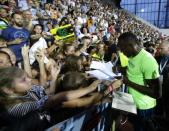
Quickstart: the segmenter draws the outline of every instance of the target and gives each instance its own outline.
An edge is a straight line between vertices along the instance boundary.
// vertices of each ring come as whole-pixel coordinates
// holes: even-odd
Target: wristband
[[[108,88],[109,92],[112,92],[113,91],[113,87],[111,83]]]

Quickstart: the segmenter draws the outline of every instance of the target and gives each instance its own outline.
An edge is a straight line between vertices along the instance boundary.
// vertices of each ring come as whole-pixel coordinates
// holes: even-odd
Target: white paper
[[[86,71],[86,73],[91,75],[92,76],[96,77],[97,79],[104,80],[111,80],[111,78],[109,76],[102,72],[98,70],[93,70],[91,71]]]
[[[115,72],[114,74],[112,70],[113,64],[111,62],[107,62],[107,63],[96,61],[92,61],[90,67],[92,69],[100,70],[101,72],[112,78],[116,77],[117,76],[121,76],[121,73],[115,74]]]
[[[92,69],[99,69],[97,70],[101,69],[104,70],[105,68],[105,66],[103,62],[96,61],[92,61],[90,67]]]
[[[110,61],[106,63],[104,63],[104,64],[107,70],[108,70],[112,72],[112,69],[113,65],[111,61]]]
[[[35,54],[38,48],[39,49],[46,49],[47,48],[47,44],[44,38],[41,37],[36,43],[35,42],[31,48],[30,47],[29,54],[30,64],[32,65],[34,63],[35,59]],[[48,63],[49,60],[48,60],[46,56],[45,55],[44,63]]]
[[[135,114],[137,114],[136,106],[133,99],[132,95],[131,95],[127,93],[116,91],[118,92],[113,92],[113,97],[114,95],[112,103],[112,108],[117,109],[123,111],[129,112]]]

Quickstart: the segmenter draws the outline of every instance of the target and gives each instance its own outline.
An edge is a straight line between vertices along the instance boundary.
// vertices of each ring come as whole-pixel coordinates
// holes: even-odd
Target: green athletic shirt
[[[129,80],[139,85],[145,85],[144,80],[147,79],[155,79],[159,77],[158,65],[156,61],[152,55],[143,49],[139,52],[139,54],[134,57],[130,58],[129,59],[127,71],[127,76]],[[138,109],[148,109],[152,108],[156,106],[156,99],[153,98],[149,96],[143,94],[139,92],[134,89],[129,87],[129,93],[133,96],[134,102],[135,102]]]

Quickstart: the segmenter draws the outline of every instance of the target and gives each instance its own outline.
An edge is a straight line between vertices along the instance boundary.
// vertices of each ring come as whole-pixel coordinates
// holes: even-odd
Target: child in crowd
[[[14,54],[10,49],[6,48],[0,48],[0,68],[14,66],[16,62],[16,58]]]
[[[50,42],[53,42],[53,36],[48,32],[44,32],[43,30],[43,26],[39,24],[38,24],[34,25],[34,27],[32,33],[30,37],[30,47],[40,40],[40,38],[44,40],[46,44],[45,46],[46,46],[47,50],[48,54],[51,54],[56,47],[56,45],[55,44],[51,45],[52,43]],[[49,45],[49,48],[47,48],[48,47]]]
[[[68,101],[63,102],[62,104],[62,108],[59,110],[57,110],[57,114],[59,115],[59,120],[56,118],[55,121],[59,122],[64,120],[70,117],[74,116],[79,113],[83,111],[89,107],[93,105],[100,104],[106,102],[111,102],[110,98],[106,97],[108,93],[112,92],[108,88],[110,84],[113,88],[113,90],[114,90],[119,87],[122,83],[122,81],[121,80],[117,80],[112,83],[107,81],[102,81],[101,83],[105,85],[105,88],[103,92],[98,92],[98,89],[94,92],[89,93],[79,98]],[[70,72],[65,73],[59,81],[58,84],[59,84],[58,87],[57,93],[66,91],[82,89],[92,85],[94,80],[96,80],[96,78],[87,78],[85,74],[83,73],[78,72],[74,71],[70,71]],[[99,84],[97,88],[99,88]],[[58,116],[54,116],[56,117]]]
[[[82,57],[80,56],[71,55],[69,56],[65,59],[65,64],[63,65],[62,72],[63,73],[65,74],[66,72],[73,71],[82,72],[84,68],[83,69],[82,61]]]
[[[98,84],[102,81],[99,80],[95,81],[89,86],[85,88],[80,88],[76,90],[73,90],[65,91],[52,95],[50,94],[54,93],[49,91],[51,89],[46,89],[46,90],[41,86],[36,85],[32,85],[31,80],[26,73],[22,70],[16,67],[7,67],[9,68],[4,68],[0,69],[0,104],[5,106],[4,107],[6,108],[10,115],[17,117],[21,117],[25,115],[30,112],[38,110],[38,111],[42,111],[46,110],[50,108],[58,108],[60,104],[61,104],[65,101],[67,101],[77,99],[90,93],[97,89]]]

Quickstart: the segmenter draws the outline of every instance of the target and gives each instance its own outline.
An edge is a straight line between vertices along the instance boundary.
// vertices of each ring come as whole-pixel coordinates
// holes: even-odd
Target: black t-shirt
[[[157,61],[159,65],[159,70],[161,75],[163,75],[163,86],[162,84],[163,88],[161,89],[163,89],[162,94],[163,92],[163,96],[168,96],[169,97],[168,93],[169,95],[169,90],[168,85],[169,87],[169,56],[167,57],[160,57],[156,58]],[[160,70],[160,64],[162,69],[163,67],[162,73]]]
[[[104,60],[107,61],[111,61],[112,53],[117,53],[117,48],[116,44],[113,44],[108,47],[108,51],[106,53],[105,51]]]

